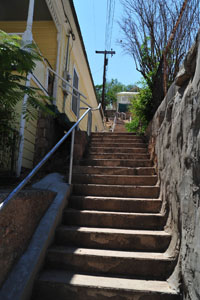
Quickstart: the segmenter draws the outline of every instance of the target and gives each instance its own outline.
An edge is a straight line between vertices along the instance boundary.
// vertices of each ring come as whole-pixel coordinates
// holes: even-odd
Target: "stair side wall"
[[[163,198],[165,206],[169,208],[169,216],[166,229],[172,232],[173,236],[168,252],[172,254],[180,249],[178,263],[174,273],[169,282],[177,289],[181,283],[181,289],[183,293],[183,299],[188,300],[195,300],[200,299],[200,195],[200,31],[195,43],[188,53],[175,81],[172,85],[163,101],[157,111],[148,129],[147,133],[149,140],[149,149],[153,160],[157,168],[161,184],[161,197]]]
[[[52,202],[56,194],[50,191],[42,191],[26,190],[19,193],[0,214],[0,238],[1,242],[0,247],[0,286],[1,286],[13,266],[29,245],[30,240],[40,220],[49,206]],[[1,194],[2,198],[5,198],[6,194]]]

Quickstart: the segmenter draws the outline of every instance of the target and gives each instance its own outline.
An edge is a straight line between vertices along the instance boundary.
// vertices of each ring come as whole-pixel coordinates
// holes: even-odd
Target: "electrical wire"
[[[105,49],[108,50],[111,48],[112,37],[113,25],[114,18],[115,6],[115,0],[107,0],[107,7],[106,20],[105,37]]]
[[[92,0],[93,15],[93,19],[94,31],[94,43],[96,49],[96,20],[95,22],[96,17],[94,3],[95,0]]]
[[[103,66],[100,67],[100,68],[93,72],[93,74],[95,74],[101,71],[102,69],[103,71]]]

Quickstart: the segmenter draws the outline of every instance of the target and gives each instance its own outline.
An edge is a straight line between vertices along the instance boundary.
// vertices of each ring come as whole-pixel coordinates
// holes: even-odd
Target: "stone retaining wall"
[[[166,230],[171,231],[173,236],[168,252],[170,255],[178,254],[178,261],[176,269],[169,281],[175,288],[181,287],[183,294],[183,299],[192,300],[200,299],[200,31],[195,44],[190,50],[177,76],[176,80],[169,90],[167,95],[158,109],[148,129],[147,134],[149,138],[149,150],[156,166],[161,184],[161,196],[164,201],[163,210],[169,210],[169,215]]]

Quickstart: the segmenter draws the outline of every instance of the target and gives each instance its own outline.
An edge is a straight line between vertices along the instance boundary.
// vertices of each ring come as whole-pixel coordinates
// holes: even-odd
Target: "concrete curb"
[[[54,200],[41,220],[33,236],[27,249],[13,268],[9,276],[3,285],[0,291],[0,299],[5,300],[26,300],[30,299],[35,278],[36,277],[44,262],[46,251],[49,246],[53,241],[56,228],[61,221],[63,209],[67,205],[68,201],[71,191],[71,186],[63,182],[63,176],[57,173],[53,173],[48,175],[39,182],[33,185],[33,188],[50,190],[56,192],[57,194]]]

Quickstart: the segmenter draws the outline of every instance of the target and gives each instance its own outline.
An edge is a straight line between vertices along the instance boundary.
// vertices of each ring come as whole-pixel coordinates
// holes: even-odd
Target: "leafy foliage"
[[[134,90],[134,91],[138,90],[138,87],[134,85],[127,85],[127,86],[121,83],[116,79],[111,79],[111,81],[106,82],[105,95],[105,105],[107,105],[112,104],[117,102],[117,98],[116,94],[120,92]],[[95,85],[98,102],[101,102],[102,98],[102,91],[103,85]]]
[[[132,114],[132,120],[131,122],[126,124],[126,127],[129,132],[135,132],[140,134],[145,132],[146,129],[149,121],[150,121],[152,116],[151,114],[152,106],[151,108],[152,102],[152,95],[151,90],[145,81],[144,79],[141,83],[142,87],[138,95],[134,97],[131,101],[130,109],[129,109]]]
[[[124,9],[123,16],[119,24],[122,31],[122,36],[120,39],[120,44],[126,53],[130,54],[134,59],[137,69],[142,75],[152,92],[152,109],[154,113],[164,97],[163,70],[163,54],[175,26],[183,4],[183,0],[179,0],[175,1],[171,0],[121,0]],[[174,80],[179,69],[180,64],[194,41],[200,24],[200,0],[188,0],[188,1],[180,22],[177,28],[168,52],[167,53],[167,76],[168,88]]]
[[[10,126],[15,122],[16,118],[15,108],[17,103],[22,100],[25,94],[28,96],[27,109],[23,109],[24,114],[24,118],[34,118],[33,108],[38,108],[42,109],[45,113],[52,113],[41,100],[49,101],[50,97],[43,96],[40,89],[29,86],[25,84],[28,73],[30,73],[35,69],[35,60],[41,60],[40,54],[38,52],[36,48],[33,44],[23,45],[21,38],[17,36],[10,36],[6,33],[0,30],[0,119],[2,124]]]

